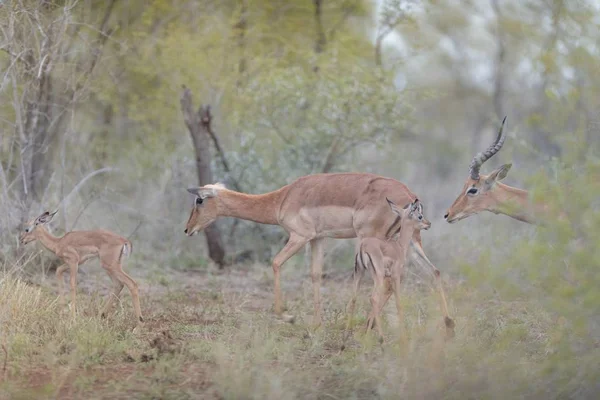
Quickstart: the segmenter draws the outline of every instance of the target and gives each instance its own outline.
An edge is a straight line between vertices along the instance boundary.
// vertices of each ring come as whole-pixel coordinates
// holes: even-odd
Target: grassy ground
[[[568,330],[564,323],[529,301],[504,301],[492,293],[468,289],[468,285],[446,280],[451,312],[457,323],[456,338],[446,343],[443,338],[442,320],[435,294],[425,283],[411,278],[404,286],[407,342],[400,344],[393,300],[384,309],[385,344],[379,345],[374,335],[365,337],[361,331],[369,304],[370,281],[364,285],[359,300],[353,335],[345,352],[340,350],[345,318],[345,306],[350,296],[350,267],[331,272],[323,281],[324,326],[314,332],[310,327],[312,302],[311,280],[302,265],[284,270],[283,286],[288,312],[297,316],[295,324],[284,323],[272,315],[272,271],[263,265],[238,265],[223,273],[208,269],[199,272],[149,271],[139,280],[143,312],[147,322],[141,332],[135,332],[130,296],[124,289],[121,307],[107,321],[97,318],[110,284],[99,267],[91,262],[80,277],[79,316],[71,322],[67,307],[57,304],[55,278],[40,276],[28,283],[5,276],[0,287],[0,331],[7,354],[0,354],[0,367],[6,358],[0,385],[0,399],[54,398],[229,399],[348,399],[379,398],[384,399],[585,398],[596,389],[590,383],[599,349],[588,348],[576,355],[563,349]]]

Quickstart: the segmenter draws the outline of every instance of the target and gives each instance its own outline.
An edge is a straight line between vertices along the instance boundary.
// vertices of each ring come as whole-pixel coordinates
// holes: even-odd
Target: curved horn
[[[479,180],[479,171],[481,166],[485,162],[498,152],[502,147],[506,138],[506,136],[503,132],[506,116],[505,116],[503,120],[496,139],[494,143],[490,147],[484,151],[476,154],[471,163],[469,167],[471,179],[475,180]]]

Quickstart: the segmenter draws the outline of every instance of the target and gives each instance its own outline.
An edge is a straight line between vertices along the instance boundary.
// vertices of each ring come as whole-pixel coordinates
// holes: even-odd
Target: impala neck
[[[497,182],[497,187],[492,192],[492,196],[495,201],[493,203],[487,210],[497,214],[503,214],[523,222],[532,224],[536,223],[533,213],[533,209],[529,200],[528,191],[513,187]]]
[[[253,221],[258,223],[275,225],[279,224],[278,215],[283,193],[283,188],[276,191],[257,195],[242,193],[229,190],[223,190],[218,193],[219,203],[219,215],[238,218]]]
[[[58,243],[61,238],[53,235],[48,231],[44,225],[39,225],[36,230],[36,237],[39,242],[46,248],[50,251],[56,254],[58,250]]]
[[[402,254],[401,255],[403,260],[405,258],[408,250],[409,244],[412,239],[414,235],[414,231],[413,227],[407,226],[402,226],[399,233],[396,236],[396,242],[402,249],[401,250]]]

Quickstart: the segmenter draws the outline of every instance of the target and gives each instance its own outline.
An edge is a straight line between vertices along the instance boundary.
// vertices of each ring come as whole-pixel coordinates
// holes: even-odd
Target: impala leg
[[[139,297],[139,290],[137,282],[127,274],[123,270],[119,264],[118,267],[114,271],[115,276],[120,282],[126,286],[130,292],[134,309],[136,319],[136,323],[139,325],[144,322],[143,318],[141,314],[141,309]]]
[[[380,314],[384,306],[386,301],[389,297],[388,293],[386,293],[385,282],[383,277],[377,276],[375,280],[376,282],[372,293],[371,300],[372,309],[367,322],[367,333],[376,325],[379,336],[379,341],[382,342],[383,340],[383,332],[381,319]]]
[[[280,268],[288,259],[299,251],[308,241],[308,240],[298,235],[291,234],[285,246],[274,258],[272,264],[274,275],[274,291],[275,313],[280,316],[283,312],[283,306],[280,282]]]
[[[403,275],[403,270],[402,266],[397,266],[392,280],[393,289],[398,317],[399,322],[400,336],[401,338],[405,336],[403,307],[402,307],[400,294]]]
[[[357,296],[364,274],[365,268],[360,265],[358,258],[359,257],[358,253],[355,257],[355,264],[353,276],[353,291],[351,299],[347,307],[347,321],[346,328],[344,334],[342,343],[341,350],[345,350],[345,344],[350,334],[351,322],[353,318],[355,310]]]
[[[440,271],[437,268],[433,267],[433,272],[440,297],[440,303],[444,317],[444,322],[446,329],[446,333],[448,338],[454,337],[455,333],[454,328],[455,328],[455,324],[454,320],[450,318],[447,305],[445,294],[442,283]]]
[[[314,239],[310,242],[311,246],[311,277],[313,285],[314,308],[313,325],[315,328],[321,325],[321,313],[320,292],[322,277],[323,255],[324,255],[323,248],[324,241],[323,237],[318,239]]]
[[[378,303],[378,308],[375,319],[379,336],[379,341],[383,343],[383,336],[384,338],[383,330],[383,326],[381,320],[381,314],[384,308],[392,294],[391,286],[390,281],[386,280],[383,288],[380,292],[380,299]]]
[[[444,322],[446,329],[446,334],[448,338],[453,337],[455,333],[454,331],[455,323],[449,316],[448,308],[445,294],[441,279],[441,273],[431,262],[427,257],[424,252],[421,245],[413,240],[411,243],[411,248],[416,256],[415,258],[422,260],[427,266],[429,266],[434,277],[440,300],[440,307],[444,316]]]
[[[70,273],[70,284],[71,306],[71,315],[74,320],[76,316],[76,289],[77,283],[78,263],[73,263],[69,265]]]
[[[59,298],[59,303],[62,305],[66,304],[65,303],[65,299],[64,295],[65,291],[64,274],[69,268],[68,264],[63,264],[57,268],[56,271],[56,278],[58,282]]]
[[[101,313],[101,318],[107,317],[109,313],[112,308],[114,301],[120,299],[120,294],[125,284],[119,280],[112,271],[106,270],[113,283],[113,289],[111,293],[110,293]]]

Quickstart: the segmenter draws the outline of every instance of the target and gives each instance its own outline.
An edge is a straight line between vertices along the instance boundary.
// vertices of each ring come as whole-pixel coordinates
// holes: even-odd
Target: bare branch
[[[105,12],[98,34],[98,38],[100,43],[99,47],[95,50],[93,55],[92,60],[86,73],[84,76],[86,77],[90,75],[93,71],[100,57],[103,48],[108,38],[112,32],[112,30],[107,30],[106,28],[110,17],[113,11],[117,0],[111,0]],[[81,87],[79,85],[76,91]]]
[[[358,8],[360,1],[348,1],[340,7],[344,10],[341,17],[336,23],[332,24],[332,27],[330,28],[325,36],[331,41],[337,32],[343,25],[347,20],[352,13]]]
[[[97,196],[92,196],[91,200],[86,202],[86,203],[81,210],[80,210],[72,224],[70,229],[68,229],[65,221],[65,231],[73,230],[76,226],[79,220],[87,208],[97,200]],[[64,206],[63,209],[63,213],[64,215],[65,210]]]
[[[385,39],[395,28],[401,21],[405,15],[404,11],[400,8],[401,4],[401,1],[397,1],[392,5],[385,2],[383,5],[383,9],[379,26],[378,26],[375,44],[375,59],[376,65],[381,66],[382,64],[382,44]]]
[[[82,179],[79,182],[63,200],[59,204],[59,206],[63,204],[68,204],[68,201],[72,195],[76,194],[80,189],[87,181],[93,177],[102,173],[109,172],[118,171],[117,168],[110,167],[106,167],[94,171],[90,173]]]
[[[201,108],[201,121],[207,131],[212,139],[213,142],[221,160],[224,169],[230,177],[231,180],[234,187],[237,191],[243,191],[240,185],[237,180],[233,177],[231,168],[230,167],[225,154],[220,144],[219,140],[217,136],[212,128],[212,116],[210,112],[210,105],[206,105]]]
[[[341,136],[337,135],[332,142],[326,155],[323,162],[321,170],[322,173],[327,173],[331,171],[335,163],[337,156],[337,151]]]
[[[315,12],[315,16],[316,30],[317,37],[315,45],[315,53],[322,53],[326,45],[326,38],[323,26],[322,17],[322,6],[323,0],[314,0]]]

